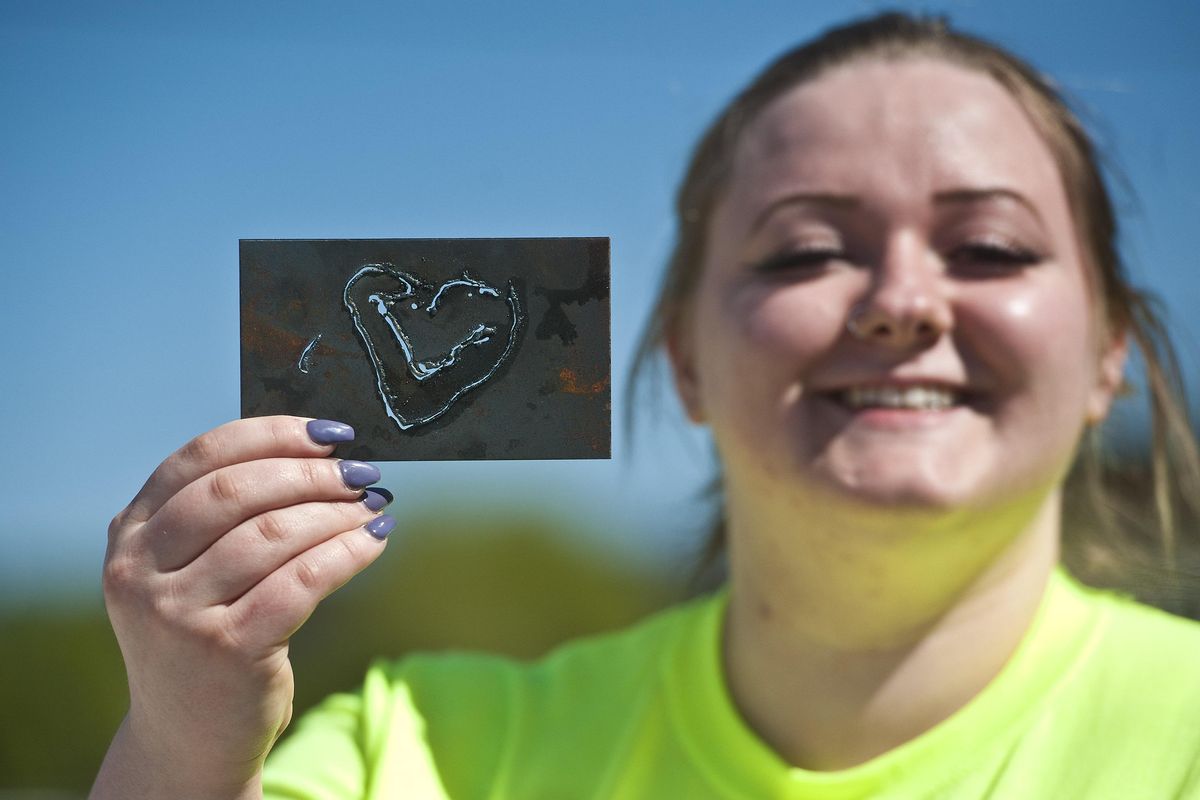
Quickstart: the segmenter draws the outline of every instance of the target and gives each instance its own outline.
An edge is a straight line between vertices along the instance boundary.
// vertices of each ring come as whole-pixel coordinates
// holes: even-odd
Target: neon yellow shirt
[[[866,763],[842,771],[818,772],[792,768],[756,737],[739,716],[724,687],[718,646],[726,599],[724,592],[668,610],[622,632],[569,643],[533,665],[472,653],[419,656],[372,667],[358,695],[336,695],[305,717],[269,759],[264,781],[268,798],[452,798],[456,800],[692,799],[975,798],[1126,800],[1200,797],[1200,625],[1112,595],[1085,588],[1060,571],[1054,575],[1028,634],[1001,673],[970,703],[926,733]]]

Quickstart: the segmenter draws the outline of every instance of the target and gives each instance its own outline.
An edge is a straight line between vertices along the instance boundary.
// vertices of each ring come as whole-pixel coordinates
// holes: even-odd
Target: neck
[[[1053,494],[1005,514],[964,515],[952,523],[926,524],[892,514],[890,533],[873,526],[773,524],[759,515],[741,515],[731,506],[730,599],[724,642],[726,671],[733,699],[751,727],[791,764],[817,770],[844,769],[884,753],[928,730],[970,701],[1000,672],[1028,629],[1058,555],[1059,495]],[[786,519],[816,519],[815,514],[796,515],[794,508]]]

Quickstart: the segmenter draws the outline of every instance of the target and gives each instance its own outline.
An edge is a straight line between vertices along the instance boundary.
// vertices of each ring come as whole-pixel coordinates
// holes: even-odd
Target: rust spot
[[[251,311],[244,314],[243,322],[245,330],[243,336],[253,346],[271,354],[288,364],[294,364],[307,341],[297,334],[287,329],[268,315]]]
[[[607,379],[589,384],[580,384],[576,371],[564,366],[559,372],[560,390],[567,393],[580,395],[593,394],[599,394],[607,388]]]

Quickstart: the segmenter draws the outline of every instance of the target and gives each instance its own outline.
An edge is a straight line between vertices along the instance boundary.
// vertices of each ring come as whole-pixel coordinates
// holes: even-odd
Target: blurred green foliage
[[[522,658],[533,658],[568,638],[621,627],[682,595],[687,574],[666,575],[602,547],[587,520],[570,522],[540,515],[455,509],[445,513],[406,517],[393,533],[384,557],[322,605],[292,640],[291,653],[297,681],[296,714],[333,692],[355,689],[371,660],[411,651],[453,648],[481,649]],[[4,724],[0,726],[0,800],[37,800],[85,795],[129,702],[123,665],[97,591],[74,606],[47,611],[0,609],[0,708],[4,708]]]
[[[0,726],[0,787],[35,787],[86,790],[91,783],[109,740],[126,711],[128,700],[124,670],[117,644],[98,598],[71,609],[59,607],[51,611],[14,613],[10,610],[0,617],[0,705],[5,723]]]
[[[291,654],[297,677],[297,711],[307,708],[336,688],[355,688],[370,661],[414,650],[475,649],[532,659],[567,639],[624,626],[682,596],[687,575],[665,575],[598,546],[594,537],[562,535],[573,526],[536,516],[488,516],[466,513],[408,518],[393,535],[386,554],[369,570],[320,607],[292,640]]]

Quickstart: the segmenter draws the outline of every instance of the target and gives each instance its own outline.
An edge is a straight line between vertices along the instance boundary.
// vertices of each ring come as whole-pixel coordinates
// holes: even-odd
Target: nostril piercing
[[[861,306],[855,306],[851,310],[847,318],[845,328],[854,337],[860,339],[866,338],[872,333],[862,327],[862,318],[865,312]]]

